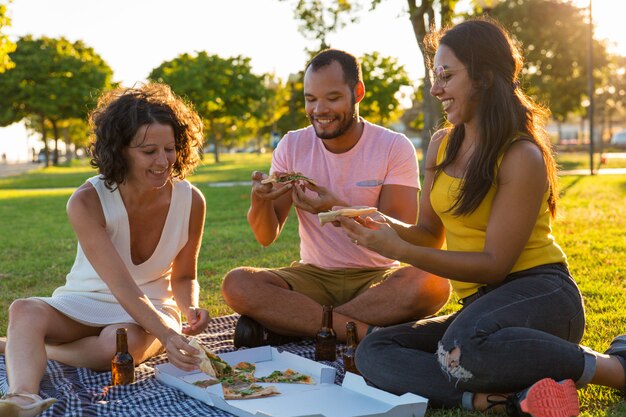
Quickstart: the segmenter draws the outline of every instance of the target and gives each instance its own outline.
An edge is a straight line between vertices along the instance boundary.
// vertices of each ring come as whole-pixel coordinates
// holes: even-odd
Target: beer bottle
[[[134,383],[135,379],[134,359],[128,351],[127,332],[126,328],[118,328],[116,331],[116,353],[112,360],[111,366],[112,370],[112,385],[124,385]]]
[[[336,335],[333,328],[333,305],[325,305],[323,308],[322,326],[316,335],[315,360],[318,361],[336,361]]]
[[[357,369],[355,363],[355,354],[358,342],[358,338],[356,326],[354,322],[350,321],[346,323],[346,346],[345,350],[343,354],[343,358],[344,368],[346,372],[351,372],[360,375],[360,373]]]

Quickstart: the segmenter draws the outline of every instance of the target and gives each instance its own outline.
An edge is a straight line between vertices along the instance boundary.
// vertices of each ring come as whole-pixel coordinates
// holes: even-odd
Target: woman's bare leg
[[[41,300],[31,299],[20,299],[13,302],[9,310],[9,319],[8,334],[5,352],[5,359],[10,389],[9,393],[29,393],[38,394],[40,382],[47,364],[47,357],[45,347],[45,340],[64,341],[75,340],[81,338],[98,334],[101,329],[84,325],[76,322],[60,313]]]
[[[161,346],[159,341],[136,324],[120,324],[110,325],[103,328],[84,325],[75,321],[59,312],[41,300],[31,299],[20,299],[13,302],[9,310],[9,327],[5,350],[7,374],[11,393],[29,393],[38,394],[40,382],[44,374],[48,358],[77,367],[85,367],[97,370],[110,370],[111,361],[116,349],[116,329],[125,326],[128,330],[129,351],[138,364],[159,353]],[[28,401],[18,397],[14,400],[19,403]]]
[[[106,326],[99,335],[86,337],[67,343],[52,345],[46,345],[46,349],[48,358],[76,367],[83,367],[101,371],[111,370],[111,361],[116,351],[116,329],[123,327],[127,328],[128,336],[129,352],[133,357],[137,365],[160,352],[162,345],[158,340],[136,324],[127,323],[110,325]]]

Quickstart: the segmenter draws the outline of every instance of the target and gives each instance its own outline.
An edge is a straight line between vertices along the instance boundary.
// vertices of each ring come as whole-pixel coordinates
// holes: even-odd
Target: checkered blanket
[[[175,389],[162,384],[155,379],[154,366],[167,361],[166,355],[160,355],[136,367],[136,384],[124,386],[111,386],[111,372],[97,372],[84,368],[75,368],[53,361],[48,361],[47,369],[41,384],[41,397],[54,397],[59,401],[40,416],[46,417],[59,416],[94,417],[98,416],[117,417],[156,417],[231,416],[231,414],[194,399]],[[238,314],[213,318],[207,332],[198,336],[213,352],[223,353],[235,350],[232,342],[234,329]],[[310,341],[302,341],[297,343],[290,343],[279,348],[306,358],[314,359],[314,343]],[[0,389],[5,393],[8,387],[4,356],[0,354]],[[340,361],[324,363],[337,369],[337,383],[343,380],[343,367]],[[338,358],[344,347],[338,346]]]

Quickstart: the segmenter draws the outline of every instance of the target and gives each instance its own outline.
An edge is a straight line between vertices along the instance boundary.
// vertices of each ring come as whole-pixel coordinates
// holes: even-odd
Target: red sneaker
[[[569,417],[578,416],[580,412],[577,393],[574,381],[570,379],[565,380],[558,383],[551,378],[546,378],[539,381],[526,390],[521,392],[516,395],[519,409],[525,415],[529,415],[533,417]]]

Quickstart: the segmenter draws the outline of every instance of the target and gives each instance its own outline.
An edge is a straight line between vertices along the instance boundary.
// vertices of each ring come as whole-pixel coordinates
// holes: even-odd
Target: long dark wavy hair
[[[467,215],[476,210],[496,180],[498,159],[517,138],[532,141],[541,151],[546,167],[549,184],[548,206],[552,216],[556,216],[557,182],[556,165],[545,126],[550,112],[536,103],[522,91],[519,85],[519,77],[523,62],[519,48],[502,26],[488,18],[476,18],[428,35],[425,42],[432,67],[434,55],[439,45],[446,45],[464,65],[474,85],[479,131],[479,140],[465,172],[459,195],[450,210],[456,215]],[[464,125],[451,127],[448,145],[444,160],[434,168],[437,176],[456,158],[465,134]]]
[[[145,125],[156,123],[172,126],[175,139],[176,158],[172,171],[172,177],[182,179],[195,168],[200,159],[199,151],[203,145],[202,121],[192,107],[172,92],[168,85],[157,83],[150,83],[134,88],[119,88],[106,93],[100,97],[97,107],[90,115],[90,124],[93,134],[90,145],[91,166],[98,169],[100,175],[104,178],[107,188],[114,189],[126,180],[128,173],[128,164],[124,156],[123,150],[128,147],[140,128]]]

